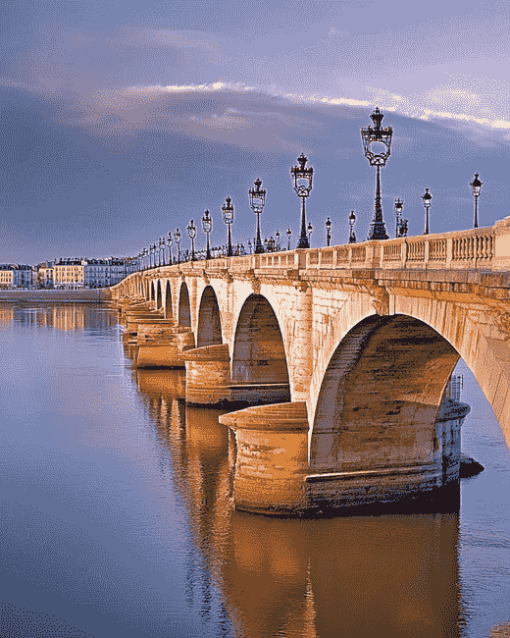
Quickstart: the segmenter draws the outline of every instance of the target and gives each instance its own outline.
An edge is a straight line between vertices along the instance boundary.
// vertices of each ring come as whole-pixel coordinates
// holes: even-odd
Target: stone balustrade
[[[296,250],[228,258],[223,258],[182,263],[172,268],[179,268],[184,274],[196,271],[228,271],[234,273],[248,271],[271,269],[283,270],[318,269],[421,269],[484,270],[495,271],[508,270],[510,266],[510,216],[503,220],[496,222],[495,226],[441,234],[421,235],[382,241],[369,241],[352,244],[304,250]]]

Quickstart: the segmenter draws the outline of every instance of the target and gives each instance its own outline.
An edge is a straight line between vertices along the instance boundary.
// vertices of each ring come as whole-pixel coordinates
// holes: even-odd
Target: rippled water
[[[475,379],[461,361],[458,369],[466,375],[463,399],[473,408],[463,427],[463,449],[487,467],[481,475],[461,482],[461,513],[345,517],[325,520],[293,520],[275,519],[234,512],[232,501],[232,442],[226,428],[217,422],[220,411],[187,407],[183,400],[186,375],[179,371],[133,371],[114,311],[98,306],[60,306],[40,308],[0,305],[0,539],[0,638],[48,636],[82,637],[270,637],[389,636],[393,637],[510,636],[510,455],[499,426]]]

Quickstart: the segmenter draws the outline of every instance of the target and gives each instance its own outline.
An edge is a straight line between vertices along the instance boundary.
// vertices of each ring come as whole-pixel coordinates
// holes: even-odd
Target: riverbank
[[[64,290],[28,289],[30,290],[0,290],[0,303],[8,302],[53,303],[95,303],[108,301],[112,298],[110,289],[98,289]]]

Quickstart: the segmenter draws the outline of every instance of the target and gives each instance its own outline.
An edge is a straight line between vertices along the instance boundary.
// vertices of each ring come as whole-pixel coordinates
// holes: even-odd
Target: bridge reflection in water
[[[459,511],[343,517],[317,520],[275,518],[248,514],[234,510],[232,494],[235,457],[234,438],[218,420],[223,410],[195,407],[185,404],[185,372],[176,370],[161,371],[135,370],[133,374],[151,420],[171,459],[171,473],[176,492],[186,504],[197,554],[189,557],[188,604],[210,614],[214,591],[219,591],[225,624],[232,626],[232,635],[253,638],[272,636],[297,637],[378,636],[449,637],[462,636],[463,612],[458,559]],[[197,569],[203,570],[202,578],[195,578]]]

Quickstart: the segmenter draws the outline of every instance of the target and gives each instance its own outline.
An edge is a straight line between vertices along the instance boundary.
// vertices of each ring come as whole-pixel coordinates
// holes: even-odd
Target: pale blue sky
[[[147,244],[210,209],[214,218],[213,243],[226,240],[219,207],[229,194],[237,207],[233,238],[246,242],[253,234],[254,218],[248,206],[246,190],[258,175],[268,188],[267,206],[261,222],[266,236],[290,226],[297,237],[299,204],[290,184],[289,168],[303,149],[316,168],[316,181],[309,203],[310,218],[316,229],[312,243],[323,244],[325,215],[332,216],[334,243],[346,241],[348,211],[354,207],[358,216],[358,237],[365,237],[372,214],[373,173],[362,154],[359,132],[375,105],[382,108],[395,131],[394,151],[383,174],[384,211],[390,232],[393,227],[392,199],[403,197],[412,235],[423,232],[421,195],[427,185],[434,195],[431,219],[432,232],[468,228],[472,222],[472,200],[468,185],[477,170],[485,183],[479,209],[483,225],[510,213],[507,173],[510,139],[509,87],[510,25],[509,0],[493,2],[429,3],[313,0],[234,2],[177,1],[173,2],[26,0],[4,0],[0,55],[2,103],[1,134],[0,261],[33,262],[62,255],[136,254]]]

